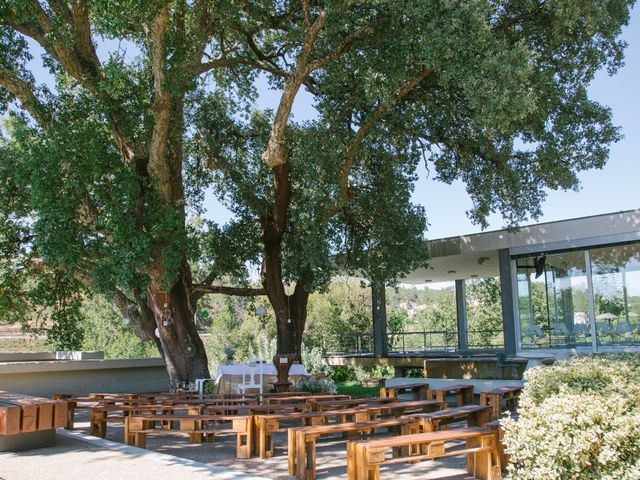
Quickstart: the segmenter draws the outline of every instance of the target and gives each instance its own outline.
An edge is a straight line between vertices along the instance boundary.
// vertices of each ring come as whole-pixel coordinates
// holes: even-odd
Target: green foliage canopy
[[[93,0],[76,2],[8,0],[0,4],[0,109],[13,111],[0,151],[0,238],[14,254],[42,261],[56,275],[64,274],[100,291],[144,292],[154,280],[167,290],[180,283],[192,288],[189,261],[206,281],[247,280],[247,264],[265,264],[267,243],[276,243],[279,294],[283,283],[298,283],[308,292],[325,288],[331,277],[342,270],[376,281],[393,281],[426,261],[422,241],[426,224],[425,209],[410,202],[418,166],[422,160],[435,178],[445,182],[463,181],[473,201],[470,217],[484,226],[488,214],[499,211],[510,226],[539,213],[545,188],[578,188],[577,172],[604,166],[610,144],[620,138],[607,108],[588,98],[586,87],[602,67],[613,73],[622,65],[624,43],[618,39],[633,0],[475,1],[378,0],[369,2],[299,1],[155,2]],[[224,227],[208,222],[187,223],[187,216],[202,212],[205,193],[209,188],[236,216]],[[55,79],[55,89],[40,84],[29,70],[29,37],[45,48],[44,61]],[[275,112],[254,109],[258,77],[265,77],[282,96]],[[301,87],[312,95],[318,117],[306,123],[290,119],[291,106]],[[98,58],[91,34],[126,45]],[[0,268],[18,275],[15,263]]]

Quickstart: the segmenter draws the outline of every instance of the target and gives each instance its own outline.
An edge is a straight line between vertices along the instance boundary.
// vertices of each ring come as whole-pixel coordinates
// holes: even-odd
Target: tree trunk
[[[309,294],[298,283],[293,294],[285,297],[284,300],[287,305],[286,311],[276,312],[277,334],[277,354],[295,354],[301,361],[301,348],[307,315],[307,305]]]
[[[262,277],[263,286],[267,292],[267,296],[274,310],[277,329],[277,354],[295,354],[301,361],[301,345],[307,317],[307,306],[309,294],[303,287],[301,282],[297,283],[292,295],[287,295],[282,280],[281,257],[281,241],[267,241],[265,235],[265,257],[263,262]]]
[[[148,305],[154,315],[156,324],[160,337],[160,341],[172,391],[182,388],[188,388],[197,378],[210,378],[207,359],[203,343],[198,333],[193,319],[194,312],[188,286],[188,267],[181,272],[180,277],[169,292],[163,291],[157,282],[153,281],[148,290]]]
[[[272,306],[276,317],[277,333],[277,354],[295,354],[301,361],[301,344],[307,316],[307,305],[309,294],[304,288],[301,282],[297,282],[293,294],[288,296],[285,291],[282,274],[282,245],[288,221],[288,211],[291,195],[289,172],[286,162],[272,168],[274,179],[274,205],[271,215],[262,217],[261,222],[263,236],[264,254],[261,274],[263,287]]]

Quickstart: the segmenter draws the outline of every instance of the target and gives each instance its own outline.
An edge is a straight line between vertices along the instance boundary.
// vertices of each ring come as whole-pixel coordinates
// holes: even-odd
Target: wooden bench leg
[[[304,480],[315,480],[316,476],[316,439],[314,438],[309,441],[305,443],[305,452],[306,464],[305,468],[303,472]]]
[[[366,450],[367,449],[354,443],[353,452],[355,460],[353,480],[379,480],[380,476],[378,464],[370,465],[367,458],[372,454]]]
[[[261,419],[258,426],[258,444],[259,454],[260,458],[270,458],[273,453],[273,442],[272,431],[278,430],[277,426],[273,426],[272,421],[264,421]]]
[[[288,472],[289,476],[296,476],[296,456],[297,452],[296,443],[296,430],[292,428],[287,430],[288,436],[288,445],[287,449],[288,461]]]
[[[252,452],[252,433],[251,424],[248,419],[233,420],[233,429],[237,431],[237,439],[236,456],[240,459],[247,459],[251,458]]]
[[[484,480],[501,480],[501,467],[500,460],[497,449],[497,435],[485,435],[480,440],[480,446],[485,450],[477,455],[481,456],[480,467],[478,470],[478,477]]]
[[[126,444],[130,444],[130,436],[129,417],[125,417],[124,420],[124,432],[123,437],[125,445]]]
[[[75,410],[75,406],[72,406],[70,403],[68,409],[67,414],[66,429],[69,430],[73,430],[74,426]]]
[[[236,442],[236,457],[239,459],[249,459],[251,456],[251,447],[248,440],[248,434],[244,433],[238,432]]]
[[[134,445],[137,447],[142,448],[146,448],[146,433],[134,433]]]
[[[259,448],[258,447],[258,437],[259,439],[257,422],[254,416],[249,416],[248,421],[248,427],[251,433],[251,456],[258,455]]]
[[[90,416],[90,435],[96,436],[102,438],[106,438],[107,416],[107,412],[105,411],[96,412],[91,409]]]
[[[347,480],[356,480],[357,468],[357,461],[355,445],[353,442],[347,442]]]
[[[136,431],[145,429],[145,422],[138,420],[132,420],[127,416],[124,421],[125,422],[124,439],[125,443],[130,445],[132,444],[136,445]]]

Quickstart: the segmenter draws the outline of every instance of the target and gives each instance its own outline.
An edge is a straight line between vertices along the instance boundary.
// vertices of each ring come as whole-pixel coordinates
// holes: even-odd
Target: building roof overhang
[[[516,230],[505,229],[461,236],[430,240],[425,245],[431,258],[428,267],[415,270],[400,281],[404,284],[416,284],[498,276],[499,272],[498,257],[499,250],[508,249],[512,255],[524,255],[542,251],[563,250],[631,241],[640,241],[640,209],[631,210],[523,226]]]

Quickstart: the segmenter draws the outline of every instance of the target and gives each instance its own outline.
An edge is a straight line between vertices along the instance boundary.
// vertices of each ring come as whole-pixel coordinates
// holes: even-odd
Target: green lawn
[[[336,384],[338,394],[342,394],[349,395],[354,398],[363,397],[375,397],[379,396],[379,387],[364,387],[357,381],[346,381],[344,382],[340,382]]]

